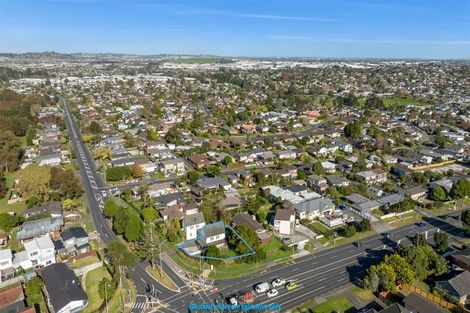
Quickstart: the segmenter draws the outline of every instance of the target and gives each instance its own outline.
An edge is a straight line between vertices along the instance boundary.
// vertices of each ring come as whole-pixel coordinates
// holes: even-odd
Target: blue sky
[[[169,1],[147,0],[0,0],[0,52],[54,51],[61,52],[106,52],[148,54],[170,53],[179,54],[210,54],[232,56],[359,57],[470,58],[470,0],[231,0],[177,0]]]

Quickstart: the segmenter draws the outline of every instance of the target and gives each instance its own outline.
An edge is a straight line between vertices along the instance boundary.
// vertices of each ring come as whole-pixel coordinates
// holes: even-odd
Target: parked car
[[[425,227],[427,225],[423,222],[419,222],[415,224],[417,225],[417,226],[421,228]]]
[[[269,284],[266,282],[262,282],[264,283],[261,283],[255,286],[255,291],[259,294],[265,293],[265,292],[269,290]]]
[[[278,278],[276,279],[271,282],[271,286],[274,288],[279,287],[285,285],[286,281],[284,279]]]
[[[291,242],[291,238],[287,237],[283,238],[282,237],[281,242],[283,242],[285,244],[289,244]]]
[[[237,301],[236,297],[232,297],[229,299],[229,303],[232,305],[238,305],[238,301]]]
[[[277,290],[278,289],[272,289],[268,291],[267,294],[268,298],[271,298],[277,296],[279,294]]]
[[[286,284],[286,289],[289,291],[291,291],[297,288],[297,286],[295,282],[290,282]]]

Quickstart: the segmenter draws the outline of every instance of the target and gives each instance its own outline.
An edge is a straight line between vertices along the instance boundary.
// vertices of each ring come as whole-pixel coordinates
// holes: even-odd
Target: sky
[[[470,0],[203,0],[126,0],[0,0],[0,52],[29,52],[52,51],[65,53],[86,52],[90,53],[177,54],[204,54],[226,56],[269,57],[404,58],[426,58],[441,59],[470,58]]]

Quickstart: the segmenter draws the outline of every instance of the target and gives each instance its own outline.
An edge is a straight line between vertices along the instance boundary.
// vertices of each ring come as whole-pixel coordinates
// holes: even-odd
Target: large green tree
[[[470,181],[466,179],[461,179],[456,183],[455,183],[450,192],[450,196],[454,199],[462,199],[470,197]]]
[[[27,199],[31,197],[35,197],[41,201],[49,201],[51,189],[50,184],[51,172],[49,167],[36,165],[37,164],[31,164],[20,171],[18,176],[19,182],[17,186],[17,190],[21,195],[23,199]]]
[[[444,188],[440,186],[438,186],[431,190],[431,195],[434,200],[442,202],[443,201],[447,198],[447,196],[446,192]]]
[[[436,251],[441,254],[445,252],[448,248],[448,237],[445,233],[441,232],[436,232],[433,237]]]
[[[131,241],[134,242],[139,240],[140,238],[142,225],[140,219],[138,218],[140,217],[135,214],[130,214],[130,216],[127,222],[124,235],[127,241]]]

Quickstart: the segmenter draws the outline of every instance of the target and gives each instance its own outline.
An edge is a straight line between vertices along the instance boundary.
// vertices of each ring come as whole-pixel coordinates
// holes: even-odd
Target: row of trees
[[[135,212],[131,212],[130,210],[125,208],[121,208],[117,205],[113,199],[108,199],[105,203],[103,211],[104,215],[108,218],[112,219],[113,227],[113,231],[117,234],[124,235],[124,237],[127,241],[134,242],[140,240],[142,228],[142,225],[139,216]]]
[[[454,200],[464,199],[470,197],[470,181],[465,178],[461,179],[453,185],[448,195],[447,192],[443,187],[439,186],[435,187],[431,192],[431,197],[435,200],[440,202],[445,201],[449,197]]]

